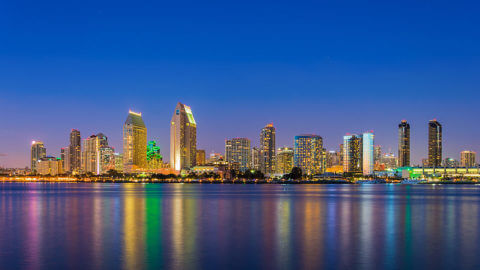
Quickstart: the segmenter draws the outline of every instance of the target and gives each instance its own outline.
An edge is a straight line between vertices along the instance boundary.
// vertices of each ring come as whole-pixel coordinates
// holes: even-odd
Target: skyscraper
[[[363,168],[362,164],[363,160],[362,153],[363,155],[363,137],[355,134],[351,135],[344,135],[343,152],[343,160],[344,172],[362,172]]]
[[[144,169],[147,167],[147,129],[142,118],[141,113],[137,113],[130,110],[123,127],[123,160],[124,164],[123,168],[124,172],[129,173]]]
[[[39,141],[32,141],[31,150],[31,171],[34,173],[38,172],[38,168],[37,167],[39,160],[45,157],[46,157],[46,149],[43,142]]]
[[[293,167],[294,159],[294,151],[292,148],[286,147],[282,147],[284,148],[278,148],[277,152],[276,161],[276,172],[279,174],[285,174],[290,173]]]
[[[100,174],[104,174],[111,170],[115,170],[116,169],[115,164],[115,155],[114,148],[107,146],[101,146],[99,149],[99,153],[98,157],[99,157],[97,173]]]
[[[363,147],[362,159],[363,171],[363,175],[373,175],[374,173],[374,134],[371,132],[365,132],[367,133],[363,133],[363,144],[362,149]]]
[[[265,125],[265,127],[261,130],[260,137],[260,171],[267,175],[275,173],[275,150],[276,152],[275,143],[275,128],[272,123]]]
[[[171,120],[170,133],[170,165],[172,169],[179,171],[186,168],[190,168],[196,165],[196,125],[191,108],[179,102],[176,107]]]
[[[472,151],[467,151],[467,150],[461,152],[461,166],[464,167],[470,168],[476,166],[476,153]]]
[[[85,173],[89,172],[90,173],[98,174],[102,173],[100,151],[100,149],[104,147],[108,147],[108,140],[106,136],[101,133],[96,134],[98,135],[93,135],[83,140],[82,155],[82,171]]]
[[[315,135],[299,135],[294,137],[294,166],[301,169],[303,174],[308,175],[320,174],[324,172],[323,159],[323,140],[321,136]]]
[[[399,138],[398,147],[398,166],[401,167],[406,167],[410,166],[410,127],[409,122],[408,124],[406,120],[402,120],[400,124],[398,126],[398,134]]]
[[[75,173],[79,172],[81,168],[81,142],[80,131],[76,130],[77,129],[72,129],[70,135],[69,156],[69,162],[70,166],[68,167],[68,171]]]
[[[162,168],[163,166],[163,156],[161,155],[161,151],[159,145],[158,147],[156,141],[149,141],[147,145],[147,166],[149,170],[157,170]]]
[[[442,125],[434,119],[429,121],[428,138],[428,165],[431,167],[440,167],[442,160]]]
[[[261,152],[259,148],[255,147],[253,147],[251,153],[252,151],[251,164],[251,168],[255,170],[260,171],[260,167]]]
[[[228,163],[229,168],[238,171],[244,172],[248,170],[251,163],[251,151],[250,140],[246,138],[233,138],[225,141],[225,152],[226,160]]]

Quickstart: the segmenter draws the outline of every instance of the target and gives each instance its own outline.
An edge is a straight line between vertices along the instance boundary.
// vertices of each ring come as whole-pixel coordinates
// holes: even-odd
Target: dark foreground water
[[[480,188],[475,186],[461,186],[339,185],[235,185],[183,184],[38,184],[0,183],[0,269],[480,269]]]

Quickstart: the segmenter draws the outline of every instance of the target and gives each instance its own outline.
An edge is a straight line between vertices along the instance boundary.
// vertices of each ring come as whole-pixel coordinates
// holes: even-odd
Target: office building
[[[127,173],[140,172],[147,167],[147,129],[144,122],[142,118],[142,114],[136,112],[130,111],[123,127],[123,163],[124,161],[123,170]]]
[[[40,159],[46,157],[46,149],[43,142],[39,141],[32,141],[31,148],[31,160],[30,165],[31,163],[31,169],[32,173],[38,173],[38,171],[37,164]]]
[[[97,175],[101,173],[100,158],[100,149],[103,147],[108,147],[108,140],[106,136],[101,133],[96,134],[98,135],[93,135],[83,140],[82,155],[82,173],[92,173]]]
[[[363,153],[363,137],[355,134],[350,135],[350,134],[344,136],[343,150],[343,162],[344,172],[354,173],[358,173],[363,171],[363,163],[362,165],[363,159],[362,155]]]
[[[428,126],[428,165],[431,167],[440,167],[442,162],[442,127],[440,123],[434,119],[429,121]]]
[[[401,167],[409,167],[410,165],[410,127],[409,122],[408,124],[406,120],[402,120],[398,127],[398,166]]]
[[[163,156],[161,155],[161,151],[159,145],[158,147],[156,141],[149,141],[147,145],[147,168],[150,170],[157,170],[163,168]]]
[[[47,156],[40,158],[37,163],[37,168],[38,172],[37,173],[41,175],[48,175],[55,176],[63,173],[62,162],[60,158],[56,158],[51,156]]]
[[[299,135],[294,137],[294,166],[299,167],[304,175],[309,175],[322,174],[325,169],[323,165],[323,151],[324,153],[323,144],[323,140],[321,136],[315,135]]]
[[[72,129],[70,135],[69,156],[69,164],[68,171],[72,172],[73,173],[78,173],[81,169],[81,140],[80,131],[76,130],[77,129]]]
[[[190,168],[196,165],[196,161],[197,125],[190,107],[178,102],[171,120],[170,133],[170,162],[171,168],[177,171]]]
[[[196,164],[197,166],[201,166],[206,164],[206,154],[205,150],[203,150],[197,149],[196,156]]]
[[[363,144],[362,148],[363,154],[362,152],[362,157],[363,175],[373,175],[374,173],[374,134],[371,132],[365,132],[367,133],[363,133],[363,137],[362,140]]]
[[[276,152],[275,143],[275,128],[271,122],[265,126],[261,131],[260,136],[260,171],[266,175],[274,174],[275,170],[275,155],[276,157],[275,150]]]

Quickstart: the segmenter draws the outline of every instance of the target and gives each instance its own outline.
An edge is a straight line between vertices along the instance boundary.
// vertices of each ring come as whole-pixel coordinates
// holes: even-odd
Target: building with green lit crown
[[[150,170],[156,170],[162,168],[163,168],[163,158],[160,151],[160,147],[158,146],[157,145],[156,141],[149,141],[147,145],[147,168]]]

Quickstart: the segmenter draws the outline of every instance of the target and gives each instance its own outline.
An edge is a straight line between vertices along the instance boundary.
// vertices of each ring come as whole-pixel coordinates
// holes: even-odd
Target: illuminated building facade
[[[197,166],[201,166],[206,164],[206,155],[205,150],[203,150],[197,149],[196,156],[196,164]]]
[[[157,170],[163,168],[163,157],[161,153],[159,145],[158,147],[156,141],[149,141],[147,145],[147,168],[150,170]]]
[[[251,163],[251,149],[250,140],[246,138],[233,138],[225,141],[225,154],[229,169],[232,169],[238,171],[244,172],[248,170]]]
[[[65,147],[61,149],[61,157],[63,164],[63,171],[65,172],[69,172],[70,170],[70,147]]]
[[[38,173],[38,169],[37,166],[39,160],[45,157],[46,157],[46,149],[43,142],[39,141],[32,141],[31,150],[31,171],[34,173]]]
[[[123,168],[124,172],[129,173],[141,171],[147,167],[147,129],[140,113],[130,111],[123,127]]]
[[[472,167],[476,166],[476,153],[472,151],[462,151],[460,157],[461,155],[461,166],[464,167]]]
[[[363,163],[362,165],[363,159],[362,155],[363,153],[363,137],[358,135],[353,134],[353,135],[344,135],[343,152],[343,162],[344,172],[357,173],[362,172],[363,168]]]
[[[292,148],[284,147],[282,148],[278,148],[277,150],[276,163],[276,173],[279,174],[287,174],[291,172],[293,167],[294,159],[294,151]]]
[[[70,161],[69,162],[69,166],[67,170],[74,173],[78,173],[81,169],[81,140],[80,131],[76,130],[77,129],[72,129],[70,135],[69,156]]]
[[[118,172],[122,173],[123,171],[123,154],[119,153],[114,153],[114,159],[115,165],[114,169]]]
[[[428,128],[429,126],[428,133],[428,165],[431,167],[440,167],[442,160],[442,127],[440,123],[434,119],[429,121]]]
[[[107,146],[103,146],[99,148],[99,160],[98,169],[99,167],[98,173],[100,174],[104,174],[111,170],[115,170],[115,155],[114,148]]]
[[[275,143],[275,137],[276,130],[272,123],[265,125],[265,127],[261,130],[260,137],[260,171],[267,175],[273,174],[275,171],[275,150],[276,152]]]
[[[406,167],[410,166],[410,127],[409,123],[405,120],[402,120],[400,124],[398,126],[398,135],[399,139],[398,144],[398,166],[401,167]]]
[[[324,153],[323,144],[323,140],[321,136],[315,135],[299,135],[294,137],[294,166],[301,169],[303,174],[308,175],[322,174],[324,172],[323,151]]]
[[[363,154],[362,152],[362,157],[363,175],[373,175],[374,173],[374,134],[371,132],[365,132],[367,133],[363,133],[363,139],[362,137],[363,144],[362,148]]]
[[[218,162],[223,161],[223,157],[222,154],[218,153],[210,153],[208,163],[214,163]]]
[[[261,153],[260,149],[256,147],[252,147],[251,168],[254,170],[259,171],[260,171],[261,166],[260,162],[261,158]]]
[[[454,158],[445,158],[443,161],[442,167],[443,165],[443,167],[452,168],[459,167],[459,164],[458,160],[452,159]]]
[[[83,140],[82,157],[82,172],[87,173],[100,174],[101,172],[100,159],[101,161],[100,154],[100,149],[103,147],[108,147],[108,139],[104,134],[100,133],[96,135],[91,135],[91,136]]]
[[[63,168],[61,159],[50,156],[46,156],[39,159],[37,163],[37,173],[41,175],[48,175],[55,176],[63,173]]]
[[[170,133],[170,164],[171,168],[177,171],[190,168],[196,165],[196,146],[197,140],[196,136],[197,126],[191,108],[179,102],[176,107],[171,120]]]
[[[326,154],[326,168],[331,168],[329,167],[337,166],[341,165],[341,152],[333,151],[328,151]]]

